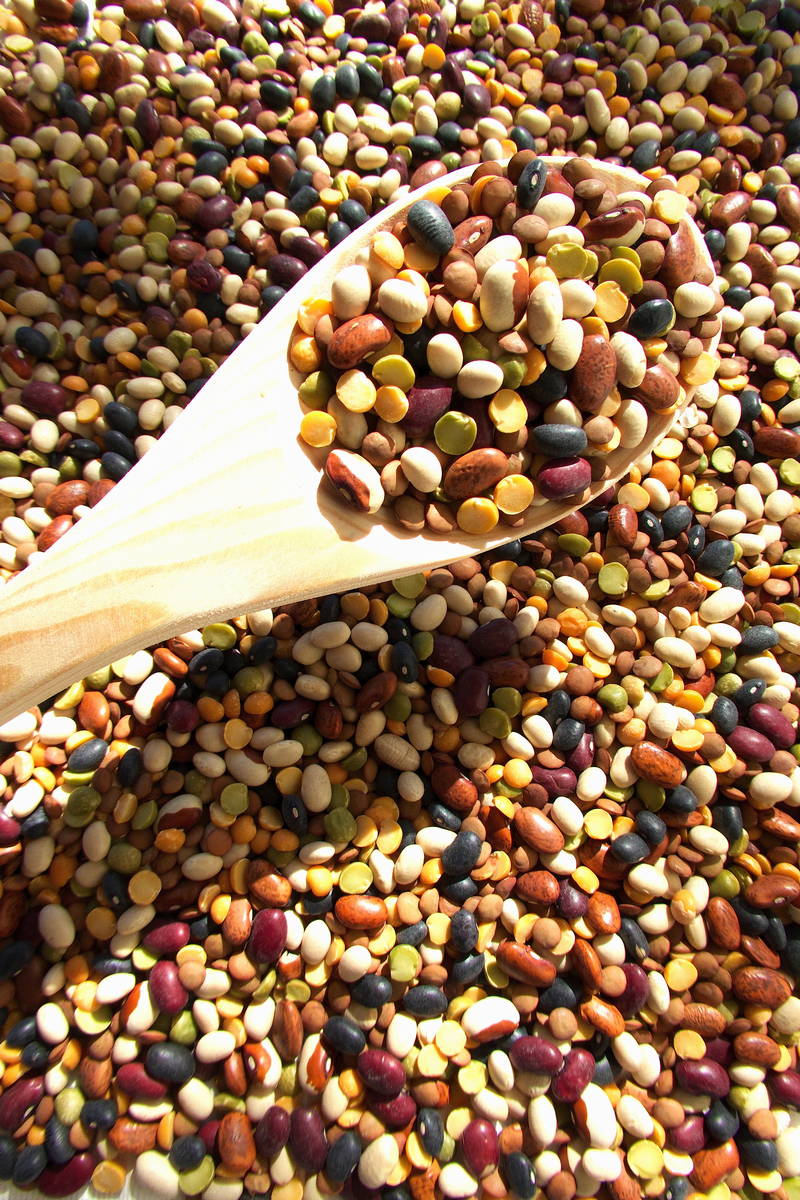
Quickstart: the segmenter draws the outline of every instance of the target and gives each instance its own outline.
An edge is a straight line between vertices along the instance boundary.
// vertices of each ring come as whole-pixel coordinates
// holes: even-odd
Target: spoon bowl
[[[468,180],[475,168],[467,166],[416,191],[380,211],[312,268],[256,327],[202,389],[184,413],[98,505],[0,591],[0,723],[86,675],[141,648],[231,614],[249,612],[410,574],[493,548],[548,526],[596,498],[652,449],[674,424],[675,412],[651,414],[646,436],[634,450],[619,448],[607,456],[608,475],[580,497],[542,503],[528,511],[520,525],[498,525],[487,535],[409,533],[382,511],[370,517],[346,506],[320,474],[319,457],[299,440],[298,374],[288,364],[287,351],[299,306],[306,298],[330,296],[332,279],[382,230],[390,227],[431,189]],[[649,181],[630,169],[597,162],[592,171],[618,194],[646,190]],[[707,248],[694,222],[686,218],[700,260],[712,266]],[[544,158],[548,165],[563,165],[564,158]],[[714,352],[718,336],[704,345]]]

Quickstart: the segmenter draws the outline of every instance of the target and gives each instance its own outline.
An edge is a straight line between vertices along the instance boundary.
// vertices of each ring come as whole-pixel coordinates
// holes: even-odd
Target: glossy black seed
[[[12,1183],[22,1187],[29,1186],[35,1182],[47,1165],[47,1154],[43,1145],[25,1145],[18,1151],[12,1174]]]
[[[714,703],[710,713],[709,718],[717,732],[724,737],[732,733],[739,723],[739,710],[732,700],[725,696],[718,696]]]
[[[372,974],[363,977],[354,983],[350,989],[352,998],[358,1003],[368,1008],[380,1008],[392,998],[392,985],[390,980],[383,976]]]
[[[526,211],[533,210],[543,194],[547,176],[547,167],[545,162],[539,158],[535,158],[525,165],[519,177],[516,187],[516,198],[518,207]]]
[[[287,206],[290,211],[298,215],[302,215],[306,213],[318,203],[319,199],[319,194],[316,188],[309,186],[302,186],[292,195]]]
[[[567,374],[549,365],[534,383],[522,389],[522,395],[527,400],[535,401],[541,405],[546,406],[566,396],[569,388],[569,380]]]
[[[362,1150],[361,1140],[353,1130],[346,1130],[329,1149],[325,1163],[325,1175],[334,1184],[343,1183],[352,1173],[358,1164]]]
[[[622,917],[619,935],[625,947],[626,955],[630,963],[634,966],[644,961],[650,954],[650,945],[647,937],[640,927],[637,922],[628,917]],[[619,1006],[623,1007],[621,1000]]]
[[[4,1133],[0,1135],[0,1180],[6,1181],[11,1180],[17,1155],[17,1150],[16,1145],[13,1139],[9,1134]]]
[[[433,254],[444,255],[452,248],[455,239],[452,226],[440,207],[429,200],[420,200],[411,206],[407,215],[407,225],[415,241]]]
[[[725,291],[725,304],[737,310],[741,310],[748,301],[752,298],[752,294],[748,288],[741,286],[732,286]]]
[[[33,1070],[37,1070],[44,1069],[48,1064],[50,1056],[51,1047],[38,1042],[31,1042],[23,1048],[21,1055],[21,1060],[25,1066]]]
[[[424,1148],[431,1156],[436,1157],[441,1150],[444,1138],[444,1125],[439,1111],[432,1108],[426,1107],[420,1109],[417,1118],[417,1131]]]
[[[100,460],[101,465],[106,476],[116,482],[123,478],[132,468],[133,462],[114,452],[107,452],[101,455]]]
[[[739,896],[731,898],[730,902],[737,915],[742,931],[749,936],[760,937],[766,932],[769,926],[769,920],[767,915],[764,911],[755,909]]]
[[[669,811],[687,813],[695,811],[699,806],[699,802],[696,796],[689,788],[684,785],[680,785],[666,793],[665,806]]]
[[[103,416],[108,425],[113,429],[123,434],[129,439],[136,435],[139,428],[138,418],[136,412],[127,406],[116,401],[111,401],[103,408]]]
[[[743,421],[751,422],[762,414],[762,402],[760,394],[753,389],[745,389],[739,395],[739,399]]]
[[[640,531],[648,536],[652,548],[659,548],[664,539],[664,532],[662,522],[653,512],[648,509],[640,513],[638,517],[638,526]]]
[[[704,236],[704,240],[709,251],[713,259],[718,260],[722,254],[725,248],[725,235],[719,230],[713,229],[706,232]]]
[[[464,987],[480,979],[485,969],[485,956],[482,952],[477,954],[473,954],[453,962],[450,967],[449,978],[453,984]]]
[[[48,358],[50,353],[50,340],[44,333],[29,326],[20,326],[15,332],[15,342],[20,349],[40,361]]]
[[[200,1165],[207,1152],[205,1143],[202,1138],[196,1135],[186,1135],[177,1138],[170,1149],[168,1157],[173,1167],[180,1172],[190,1171]]]
[[[414,1015],[424,1017],[432,1017],[440,1015],[446,1011],[448,1004],[448,1000],[441,989],[429,984],[421,984],[409,989],[401,1000],[402,1009]]]
[[[557,689],[550,694],[547,702],[540,715],[552,726],[565,719],[570,712],[572,701],[570,694],[565,689]]]
[[[634,833],[626,833],[610,841],[610,851],[621,862],[632,864],[643,862],[651,852],[648,843],[641,837]]]
[[[557,977],[549,986],[539,992],[539,1000],[538,1011],[548,1013],[559,1007],[576,1008],[582,996],[582,989],[580,985],[575,985],[565,977]]]
[[[450,925],[450,943],[459,954],[467,954],[476,946],[478,938],[478,928],[477,921],[473,913],[460,909],[452,915]]]
[[[560,721],[555,730],[552,746],[554,751],[560,754],[568,754],[578,746],[586,731],[585,723],[569,716]]]
[[[79,745],[70,755],[67,762],[67,770],[79,774],[96,770],[100,765],[108,750],[108,744],[102,738],[94,737]]]
[[[442,895],[453,904],[462,905],[479,891],[478,884],[472,879],[468,877],[444,882],[440,882],[439,889]]]
[[[642,172],[650,169],[656,165],[661,148],[659,142],[654,139],[647,139],[639,143],[632,154],[630,162],[633,169]]]
[[[408,145],[410,151],[415,162],[428,162],[440,158],[442,153],[442,146],[438,138],[430,135],[416,135],[409,140]]]
[[[778,635],[772,627],[763,626],[752,626],[744,631],[738,650],[739,654],[759,654],[777,645],[779,641]]]
[[[359,95],[360,87],[360,80],[356,66],[351,62],[345,62],[337,67],[334,77],[336,92],[341,99],[348,100],[353,100]]]
[[[307,811],[301,797],[296,795],[284,795],[281,801],[281,810],[285,826],[291,831],[300,836],[304,835],[308,829],[309,820]]]
[[[344,222],[352,231],[365,223],[368,219],[368,214],[363,206],[358,201],[349,198],[340,204],[336,211],[338,220]]]
[[[540,425],[531,431],[538,450],[552,457],[569,457],[583,453],[588,444],[588,438],[583,429],[571,425],[554,423]]]
[[[266,80],[261,83],[260,88],[261,99],[272,111],[279,113],[291,105],[291,92],[286,86],[275,80]]]
[[[196,1062],[194,1056],[188,1047],[173,1042],[165,1042],[152,1045],[148,1048],[145,1059],[145,1066],[147,1073],[157,1080],[167,1083],[181,1085],[193,1077],[196,1069]]]
[[[766,682],[761,679],[753,679],[744,683],[732,694],[731,698],[740,711],[746,711],[762,698],[766,689]]]
[[[399,642],[391,647],[390,656],[390,668],[403,683],[414,683],[419,679],[420,667],[419,661],[412,645],[407,642]]]
[[[366,1038],[360,1027],[348,1017],[335,1015],[328,1019],[322,1031],[325,1042],[340,1053],[351,1055],[358,1055],[366,1047]]]
[[[710,130],[702,132],[698,135],[693,148],[705,157],[713,153],[720,143],[720,138],[718,134]]]
[[[733,543],[726,539],[721,539],[709,543],[697,558],[697,567],[701,572],[714,578],[718,578],[734,562],[735,548]]]
[[[137,747],[133,747],[124,753],[117,766],[116,777],[117,782],[123,787],[133,787],[140,777],[143,767],[141,751]]]
[[[460,878],[468,874],[475,865],[480,855],[483,843],[480,837],[472,831],[464,831],[459,833],[450,845],[441,853],[441,860],[443,869],[446,874]]]
[[[665,1190],[665,1200],[686,1200],[693,1189],[688,1177],[678,1176],[671,1178]]]
[[[32,1015],[23,1018],[15,1023],[5,1036],[5,1041],[9,1047],[17,1049],[22,1048],[35,1040],[37,1035],[37,1026],[36,1017]]]
[[[669,331],[674,324],[676,317],[675,308],[669,300],[658,298],[646,301],[633,311],[628,320],[627,331],[636,338],[642,340],[660,336]]]
[[[775,1141],[754,1138],[741,1133],[737,1140],[738,1146],[743,1159],[746,1164],[759,1170],[770,1172],[777,1170],[779,1162],[778,1151]]]
[[[334,75],[324,74],[315,81],[311,91],[311,105],[315,112],[322,114],[335,108],[336,88]]]
[[[69,1127],[64,1124],[54,1115],[47,1122],[45,1126],[44,1148],[49,1162],[54,1165],[62,1165],[70,1161],[74,1156],[76,1152],[69,1139]]]
[[[739,1128],[740,1121],[738,1115],[729,1108],[721,1100],[716,1099],[704,1117],[704,1131],[709,1141],[714,1144],[720,1144],[728,1140],[735,1135]]]
[[[788,944],[787,928],[782,922],[779,917],[774,914],[768,914],[768,927],[762,936],[771,949],[782,955],[786,949]]]
[[[661,520],[665,537],[671,539],[676,537],[690,526],[693,518],[692,510],[686,505],[679,504],[666,510],[662,515]]]
[[[666,836],[667,828],[666,824],[660,816],[644,808],[636,816],[634,820],[636,832],[641,835],[650,846],[655,846]]]
[[[428,928],[425,920],[421,920],[413,924],[398,930],[396,937],[397,944],[406,945],[410,945],[417,947],[423,943],[428,935]]]
[[[535,137],[530,131],[520,126],[515,126],[509,133],[509,137],[514,143],[519,150],[533,150],[535,147]],[[441,128],[438,133],[441,135]]]
[[[26,941],[14,941],[0,948],[0,981],[8,980],[17,974],[30,962],[34,954],[34,946]]]
[[[510,1192],[521,1200],[530,1200],[535,1194],[537,1189],[534,1170],[529,1158],[520,1151],[515,1151],[503,1157],[502,1172]]]

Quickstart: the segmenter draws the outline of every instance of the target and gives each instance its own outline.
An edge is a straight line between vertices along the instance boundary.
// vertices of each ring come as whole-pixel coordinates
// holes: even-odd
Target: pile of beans
[[[0,1179],[11,1194],[131,1193],[210,1200],[443,1200],[470,1197],[622,1200],[800,1196],[800,737],[800,233],[799,8],[772,0],[704,5],[626,0],[414,1],[128,0],[96,8],[87,37],[84,0],[21,0],[0,10],[0,575],[10,578],[85,515],[178,416],[215,368],[313,262],[390,200],[463,164],[497,188],[496,161],[562,152],[568,181],[573,155],[603,158],[647,173],[654,206],[668,175],[698,221],[719,279],[720,363],[658,445],[617,485],[537,535],[421,575],[220,621],[122,659],[0,727]],[[679,313],[663,354],[684,356]]]
[[[391,230],[375,235],[359,260],[335,275],[330,300],[315,296],[301,305],[289,361],[308,372],[299,395],[309,409],[301,423],[301,438],[312,447],[328,447],[325,475],[349,504],[373,514],[388,501],[403,528],[487,534],[502,520],[512,526],[523,521],[531,508],[553,500],[586,500],[589,487],[610,477],[609,455],[620,446],[633,452],[646,439],[651,413],[665,414],[685,398],[685,389],[713,379],[717,360],[706,348],[720,332],[723,300],[712,285],[716,276],[685,218],[690,201],[665,178],[653,182],[645,193],[612,190],[578,157],[550,170],[531,150],[522,150],[504,168],[491,161],[474,170],[471,180],[417,200]]]

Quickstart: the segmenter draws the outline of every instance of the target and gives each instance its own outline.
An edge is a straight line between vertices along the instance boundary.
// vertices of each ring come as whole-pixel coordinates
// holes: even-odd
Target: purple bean
[[[0,846],[11,846],[19,840],[21,830],[18,822],[3,811],[0,815]]]
[[[300,1108],[292,1111],[290,1118],[289,1148],[297,1163],[308,1171],[315,1172],[322,1170],[328,1151],[328,1143],[321,1115],[317,1108]]]
[[[709,1058],[698,1060],[685,1060],[678,1063],[675,1069],[675,1076],[679,1086],[692,1093],[709,1095],[721,1099],[728,1095],[730,1088],[730,1079],[726,1070],[721,1064]]]
[[[740,725],[729,734],[727,739],[730,746],[739,758],[749,761],[768,762],[773,756],[775,752],[775,747],[769,739],[757,731]]]
[[[508,1054],[514,1066],[519,1070],[539,1072],[553,1075],[561,1069],[564,1061],[563,1056],[556,1046],[542,1037],[534,1036],[523,1036],[513,1043]]]
[[[99,1159],[93,1150],[74,1155],[69,1162],[60,1166],[47,1166],[35,1182],[36,1190],[49,1197],[66,1197],[85,1188],[89,1181]]]
[[[288,1141],[290,1128],[290,1115],[287,1110],[277,1105],[273,1105],[260,1119],[254,1130],[254,1138],[259,1155],[264,1159],[268,1159],[278,1154]]]
[[[497,658],[506,655],[519,640],[519,633],[513,622],[504,617],[499,617],[479,626],[470,635],[467,643],[470,649],[477,657],[482,659]]]
[[[396,1096],[405,1085],[406,1077],[402,1063],[389,1052],[379,1049],[365,1049],[356,1059],[356,1070],[368,1087],[382,1096],[389,1097]]]
[[[703,1149],[705,1145],[705,1133],[703,1116],[699,1114],[689,1115],[679,1126],[668,1129],[667,1134],[669,1144],[683,1153],[693,1154]]]
[[[21,400],[22,405],[40,416],[56,417],[71,407],[70,395],[64,388],[57,384],[35,379],[26,384],[22,389]]]
[[[378,1098],[370,1097],[369,1105],[370,1109],[388,1128],[397,1129],[405,1128],[415,1117],[417,1112],[417,1106],[412,1096],[406,1091],[402,1091],[397,1095],[390,1098]]]
[[[0,1097],[0,1128],[11,1131],[19,1127],[30,1110],[38,1104],[44,1094],[44,1081],[42,1076],[24,1076],[14,1082]]]
[[[271,283],[276,284],[287,289],[292,287],[308,272],[308,266],[298,258],[287,254],[277,254],[270,258],[267,265]]]
[[[588,460],[578,457],[551,461],[538,472],[537,482],[542,494],[549,499],[557,500],[580,495],[591,483],[591,466]]]
[[[234,201],[229,197],[221,193],[203,201],[195,218],[195,222],[199,228],[209,231],[213,229],[222,229],[228,225],[236,206]]]
[[[768,1088],[774,1099],[781,1103],[800,1109],[800,1073],[792,1068],[780,1073],[774,1072],[769,1075],[767,1081]]]
[[[594,1056],[587,1050],[580,1048],[574,1048],[568,1053],[560,1070],[553,1078],[551,1089],[553,1097],[566,1103],[574,1103],[580,1096],[593,1077],[595,1066]]]
[[[588,907],[588,897],[567,880],[561,880],[559,894],[557,905],[560,914],[569,921],[585,915]]]
[[[595,748],[593,735],[587,731],[581,738],[577,745],[567,757],[566,765],[577,774],[591,766],[594,762]]]
[[[275,963],[285,949],[288,932],[288,928],[285,913],[279,909],[263,909],[255,914],[247,947],[248,956],[256,963]]]
[[[474,656],[464,641],[446,634],[437,633],[434,637],[434,645],[433,650],[427,661],[430,665],[446,671],[455,676],[474,664]]]
[[[577,779],[574,771],[567,767],[555,768],[546,768],[535,765],[532,769],[533,782],[541,785],[547,790],[548,796],[552,799],[562,795],[569,795],[574,792],[577,786]]]
[[[450,408],[453,389],[432,376],[424,376],[408,391],[408,410],[402,421],[402,426],[408,438],[419,439],[427,437],[440,417]]]
[[[175,1015],[183,1011],[188,1001],[188,994],[180,981],[178,968],[174,962],[167,960],[163,960],[154,964],[149,975],[149,986],[151,995],[160,1011],[169,1015]]]
[[[142,1063],[134,1062],[122,1064],[117,1070],[116,1081],[123,1092],[136,1099],[144,1099],[161,1100],[167,1093],[167,1088],[165,1084],[157,1080],[152,1079],[147,1073]]]
[[[777,747],[781,749],[790,749],[798,740],[798,734],[791,722],[781,713],[771,705],[759,702],[750,707],[747,715],[749,723],[752,728],[765,736]]]
[[[479,1179],[496,1166],[499,1160],[499,1140],[495,1126],[484,1118],[476,1118],[468,1123],[461,1135],[460,1144],[465,1163],[470,1172]]]
[[[481,666],[473,666],[467,668],[458,675],[452,690],[453,699],[462,718],[479,716],[488,706],[490,685],[488,673]]]
[[[626,987],[622,994],[616,998],[615,1004],[624,1017],[631,1016],[639,1012],[647,1001],[649,994],[649,983],[646,973],[638,964],[624,963],[621,968],[626,978]]]
[[[173,921],[155,928],[147,932],[143,941],[144,948],[163,954],[175,954],[189,942],[190,936],[190,928],[185,922]]]

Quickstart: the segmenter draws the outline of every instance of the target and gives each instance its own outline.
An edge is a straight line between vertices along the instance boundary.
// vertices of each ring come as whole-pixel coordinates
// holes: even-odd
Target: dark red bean
[[[23,431],[6,421],[0,421],[0,448],[13,451],[18,449],[23,446],[25,439]]]
[[[255,914],[247,949],[248,956],[256,963],[275,963],[285,949],[288,930],[286,916],[281,909],[264,909]]]
[[[287,1110],[277,1105],[273,1105],[259,1121],[254,1130],[254,1138],[259,1155],[263,1158],[268,1159],[276,1155],[287,1144],[290,1128],[290,1115]]]
[[[396,1096],[389,1098],[370,1098],[370,1109],[389,1129],[404,1129],[416,1116],[417,1105],[410,1093],[403,1091]]]
[[[42,1076],[24,1076],[14,1082],[0,1097],[0,1128],[10,1131],[17,1129],[22,1123],[27,1114],[38,1104],[44,1094],[44,1081]]]
[[[122,1090],[128,1095],[135,1098],[159,1100],[167,1094],[167,1088],[165,1084],[150,1077],[141,1063],[135,1062],[122,1064],[117,1070],[116,1080]]]
[[[6,813],[0,813],[0,846],[7,846],[12,845],[19,840],[20,832],[20,824]]]
[[[574,771],[567,767],[555,768],[546,768],[535,765],[532,769],[533,781],[546,789],[551,800],[561,795],[569,795],[575,791],[577,784],[577,779]]]
[[[69,393],[59,385],[41,380],[33,380],[22,387],[21,398],[21,404],[38,415],[55,417],[71,407]]]
[[[639,1012],[646,1002],[649,995],[649,985],[647,976],[644,970],[636,964],[630,963],[623,963],[622,970],[626,978],[626,986],[621,996],[615,998],[614,1003],[624,1017],[631,1016]]]
[[[301,1108],[293,1110],[290,1117],[289,1148],[297,1163],[308,1171],[315,1172],[322,1170],[327,1154],[328,1144],[321,1115],[317,1108]]]
[[[36,1181],[35,1188],[44,1195],[50,1197],[65,1197],[86,1188],[99,1159],[93,1151],[77,1154],[62,1166],[47,1166]]]
[[[278,254],[269,259],[267,268],[270,276],[271,283],[276,284],[286,289],[290,288],[302,278],[308,271],[308,265],[291,255],[283,254]]]
[[[387,1051],[376,1049],[367,1049],[360,1054],[356,1062],[356,1068],[360,1076],[369,1088],[382,1096],[389,1097],[396,1096],[404,1087],[406,1080],[405,1071],[401,1062]]]
[[[474,664],[474,657],[465,642],[458,638],[438,633],[434,637],[434,648],[427,661],[430,665],[446,671],[457,677],[464,670]]]
[[[761,733],[754,729],[749,729],[740,725],[729,734],[727,739],[730,746],[739,757],[748,761],[769,762],[775,752],[775,747],[771,741]]]
[[[495,1126],[485,1119],[478,1118],[469,1122],[462,1133],[460,1141],[461,1149],[467,1168],[479,1179],[496,1166],[499,1160],[499,1141]]]
[[[424,438],[430,434],[436,422],[451,406],[453,388],[430,376],[424,376],[408,391],[408,410],[401,423],[408,437],[414,439]]]
[[[539,472],[537,479],[542,494],[549,499],[555,500],[579,495],[590,485],[592,477],[591,464],[585,459],[576,457],[548,462]]]
[[[556,1046],[544,1038],[535,1036],[524,1036],[513,1043],[509,1052],[510,1059],[516,1068],[523,1071],[543,1072],[552,1075],[556,1073],[563,1065],[563,1056]]]
[[[470,634],[467,644],[472,652],[480,659],[492,659],[505,656],[519,640],[519,632],[513,622],[504,617],[500,617],[482,624]]]
[[[588,768],[593,764],[595,755],[595,747],[593,735],[586,732],[581,738],[577,745],[567,758],[566,765],[577,774]]]
[[[671,1128],[666,1132],[669,1144],[679,1151],[690,1154],[696,1153],[704,1148],[706,1139],[703,1116],[699,1114],[693,1114],[686,1118],[679,1126]]]
[[[220,193],[203,201],[195,218],[195,222],[199,228],[209,231],[213,229],[221,229],[226,227],[229,223],[236,205],[230,197]]]
[[[171,1015],[175,1015],[184,1010],[188,1001],[188,993],[180,981],[178,968],[174,962],[167,960],[163,960],[154,964],[149,977],[149,987],[152,998],[161,1012]]]
[[[162,954],[174,954],[189,942],[190,936],[190,930],[187,923],[175,921],[160,926],[147,932],[142,943],[146,948]]]
[[[488,674],[481,666],[473,666],[467,668],[458,675],[452,690],[453,699],[461,717],[465,718],[478,716],[488,707],[490,683]]]
[[[709,1058],[698,1060],[684,1060],[676,1065],[675,1074],[679,1086],[695,1094],[705,1094],[721,1099],[728,1095],[730,1088],[730,1080],[727,1072],[721,1064]]]
[[[798,740],[797,732],[788,719],[771,705],[763,703],[757,703],[748,709],[747,718],[751,727],[766,737],[777,747],[781,749],[790,749]]]
[[[595,1066],[594,1056],[587,1050],[580,1048],[574,1048],[567,1054],[562,1067],[553,1079],[551,1089],[553,1097],[566,1103],[574,1103],[580,1096],[593,1077]]]
[[[800,1073],[792,1069],[783,1072],[770,1074],[767,1079],[768,1088],[774,1099],[783,1104],[787,1104],[796,1108],[800,1108]]]

